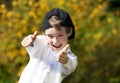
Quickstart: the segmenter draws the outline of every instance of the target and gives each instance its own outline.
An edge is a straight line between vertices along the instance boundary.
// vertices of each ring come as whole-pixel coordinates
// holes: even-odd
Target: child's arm
[[[38,31],[35,31],[34,34],[30,35],[29,35],[22,40],[22,43],[21,41],[22,46],[26,47],[29,46],[33,46],[33,44],[35,40],[38,33]]]
[[[73,72],[76,68],[78,64],[77,59],[77,57],[73,54],[70,52],[69,54],[67,51],[70,46],[67,44],[58,54],[58,60],[61,64],[62,62],[62,68],[63,66],[62,71],[64,74],[64,75],[68,75]]]

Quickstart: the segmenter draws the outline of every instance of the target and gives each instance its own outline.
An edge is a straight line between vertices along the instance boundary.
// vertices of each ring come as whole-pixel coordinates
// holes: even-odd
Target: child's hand
[[[34,34],[30,35],[29,35],[23,39],[21,43],[22,45],[22,46],[26,47],[27,46],[33,46],[34,40],[35,40],[38,33],[38,31],[35,31]]]
[[[58,52],[57,56],[59,57],[57,58],[60,63],[66,64],[68,62],[67,49],[70,47],[68,43],[62,50]]]

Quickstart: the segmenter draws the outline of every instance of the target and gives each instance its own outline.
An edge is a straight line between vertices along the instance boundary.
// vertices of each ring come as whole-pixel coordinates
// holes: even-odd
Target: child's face
[[[61,28],[62,29],[58,30],[54,28],[50,28],[45,30],[45,34],[47,38],[48,42],[48,43],[53,50],[57,52],[61,50],[67,43],[68,39],[68,36],[70,36],[70,34],[67,34],[66,31],[65,27],[61,27]]]

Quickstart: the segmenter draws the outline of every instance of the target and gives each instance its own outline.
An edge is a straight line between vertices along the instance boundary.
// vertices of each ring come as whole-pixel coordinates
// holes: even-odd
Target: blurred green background
[[[63,9],[67,11],[70,15],[75,25],[76,34],[76,38],[68,42],[71,44],[72,51],[77,55],[79,64],[75,72],[73,73],[62,82],[65,83],[120,83],[120,0],[0,0],[0,83],[17,83],[17,82],[22,71],[27,63],[29,58],[27,53],[25,49],[21,46],[21,40],[27,35],[32,33],[36,30],[38,30],[40,35],[41,34],[41,30],[43,18],[46,13],[50,10],[55,7]]]

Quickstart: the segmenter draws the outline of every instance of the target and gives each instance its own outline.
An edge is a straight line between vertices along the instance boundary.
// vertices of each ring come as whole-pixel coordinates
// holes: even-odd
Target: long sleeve
[[[40,61],[41,63],[41,57],[44,55],[42,54],[45,46],[44,47],[43,41],[45,44],[45,37],[40,35],[41,36],[37,36],[36,40],[34,42],[34,46],[33,47],[31,46],[26,47],[26,49],[30,57],[30,59],[28,63],[22,73],[18,83],[35,83],[33,82],[32,82],[37,73],[35,72],[41,71],[37,69],[40,67],[41,67]]]
[[[67,63],[66,64],[62,64],[63,68],[62,71],[65,76],[65,77],[73,72],[76,68],[78,64],[77,59],[77,58],[72,52],[68,52],[68,58],[69,58]]]
[[[30,58],[40,58],[41,57],[40,55],[42,55],[42,52],[44,50],[44,45],[46,40],[45,39],[46,39],[45,36],[42,36],[41,35],[36,37],[36,40],[34,41],[34,44],[33,44],[34,46],[28,46],[28,47],[26,47],[26,50],[27,50],[28,54],[29,54]],[[39,55],[39,56],[38,56]]]

